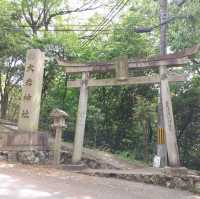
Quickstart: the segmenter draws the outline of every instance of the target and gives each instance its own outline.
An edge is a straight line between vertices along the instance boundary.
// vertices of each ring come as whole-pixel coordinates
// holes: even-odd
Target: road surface
[[[121,180],[86,176],[70,172],[62,171],[57,169],[40,167],[36,167],[20,165],[13,165],[5,163],[0,162],[0,199],[200,199],[200,196],[194,195],[188,192],[178,190],[174,190],[152,185],[148,185],[141,183],[130,182]]]

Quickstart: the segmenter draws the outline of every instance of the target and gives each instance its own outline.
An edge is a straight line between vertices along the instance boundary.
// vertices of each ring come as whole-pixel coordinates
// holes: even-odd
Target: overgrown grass
[[[146,162],[139,160],[137,160],[135,155],[134,152],[130,151],[117,151],[115,154],[117,157],[128,162],[132,164],[146,166],[150,166],[151,164],[150,162]]]

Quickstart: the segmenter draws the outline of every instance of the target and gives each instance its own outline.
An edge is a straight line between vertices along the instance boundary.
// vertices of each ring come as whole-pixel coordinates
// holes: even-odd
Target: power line
[[[82,29],[78,28],[74,29],[68,28],[62,28],[58,29],[54,28],[52,29],[39,29],[36,31],[43,32],[91,32],[97,30],[95,29]],[[5,30],[12,31],[12,30],[18,32],[25,31],[29,29],[31,29],[31,27],[29,26],[20,26],[16,27],[8,26],[2,26],[0,25],[1,30]],[[109,34],[114,30],[125,30],[122,28],[111,28],[102,30],[103,32],[107,32]],[[128,28],[130,29],[126,29],[129,30],[134,30],[134,28]]]
[[[103,26],[101,27],[97,27],[96,31],[94,31],[94,33],[90,35],[88,40],[87,41],[83,43],[82,47],[86,46],[87,45],[94,39],[95,39],[99,32],[102,32],[103,30],[112,20],[125,6],[128,2],[130,0],[128,0],[125,2],[122,0],[123,1],[119,1],[111,10],[108,14],[106,19],[102,22],[99,24]]]
[[[47,29],[40,29],[36,31],[43,32],[86,32],[95,31],[95,29],[67,29],[63,28],[65,29],[51,29],[45,30]],[[3,27],[0,26],[2,30],[13,30],[19,32],[23,30],[28,30],[26,29],[25,28],[26,27],[22,27],[20,26],[16,28],[12,27],[5,26]],[[112,29],[105,29],[104,32],[112,31]],[[30,28],[32,27],[28,27],[26,28]],[[24,28],[24,29],[20,29],[20,28]]]
[[[151,27],[141,27],[123,28],[111,28],[105,29],[106,25],[100,27],[96,25],[80,25],[81,26],[88,27],[87,29],[75,28],[77,29],[67,28],[54,28],[52,27],[54,29],[39,29],[36,31],[43,32],[91,32],[93,31],[104,34],[110,34],[115,30],[127,30],[132,31],[138,33],[147,33],[159,28],[160,28],[160,26],[170,23],[178,19],[188,19],[186,20],[194,19],[194,16],[190,15],[186,16],[174,16],[170,18],[163,23],[160,23]],[[31,27],[27,25],[21,25],[17,27],[9,26],[2,26],[0,25],[1,30],[4,30],[18,32],[26,31],[26,27],[27,29],[30,28],[31,30]],[[98,35],[90,35],[86,36],[82,36],[85,38],[89,38],[87,39],[89,40],[93,39]],[[89,27],[93,27],[92,26],[100,28],[101,29],[93,29]],[[75,24],[71,26],[77,27],[76,26],[78,27],[79,25]],[[62,26],[55,26],[58,27],[64,27]],[[107,21],[107,25],[109,22],[111,21]],[[91,36],[95,37],[93,38],[91,38]]]
[[[96,31],[92,32],[94,33],[88,36],[89,39],[85,42],[83,43],[82,47],[90,43],[90,41],[94,39],[98,33],[99,32],[101,31],[102,32],[104,28],[109,22],[110,21],[111,21],[120,8],[123,2],[123,1],[124,0],[120,1],[112,8],[108,14],[107,13],[106,19],[103,20],[99,25],[99,27],[97,27]],[[115,9],[117,10],[115,13]]]
[[[115,9],[116,9],[120,8],[121,4],[122,6],[123,0],[122,1],[118,1],[115,5],[106,16],[106,20],[105,18],[101,23],[96,26],[98,27],[97,29],[93,30],[95,29],[85,29],[87,30],[79,29],[57,29],[41,30],[41,29],[37,31],[45,32],[43,31],[55,32],[53,31],[58,32],[63,32],[78,31],[86,32],[90,31],[94,31],[96,35],[96,32],[98,32],[98,29],[99,27],[100,28],[100,30],[104,32],[110,31],[112,30],[102,30],[101,26],[102,27],[106,24],[110,17],[112,17],[113,13],[115,13]],[[20,27],[27,28],[25,27],[30,28],[32,27],[28,26],[22,25],[24,26],[18,26]],[[19,31],[21,30],[16,28],[15,31]],[[89,28],[90,25],[83,25],[86,27],[88,26]],[[97,25],[91,25],[91,26],[95,26]],[[78,25],[73,25],[76,26],[80,26]],[[35,27],[37,27],[36,25]]]

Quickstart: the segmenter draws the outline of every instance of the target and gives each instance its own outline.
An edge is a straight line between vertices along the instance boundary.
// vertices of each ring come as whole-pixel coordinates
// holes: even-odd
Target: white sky
[[[103,16],[106,16],[107,14],[114,5],[112,2],[112,0],[98,0],[99,4],[103,2],[103,3],[107,3],[110,7],[101,7],[97,9],[89,11],[78,13],[77,14],[75,13],[71,15],[71,19],[70,22],[74,24],[82,24],[87,23],[87,22],[89,19],[90,18],[96,14],[96,13]],[[84,5],[83,4],[81,0],[74,0],[69,3],[69,4],[72,8],[76,8],[82,6],[80,5]],[[115,17],[116,19],[119,15]],[[97,6],[96,4],[95,6]]]
[[[100,9],[90,11],[82,12],[77,14],[75,13],[71,15],[72,21],[73,19],[73,24],[75,19],[76,23],[86,23],[84,22],[88,21],[89,18],[93,16],[95,12],[97,12],[103,15],[104,14],[106,13],[102,8],[98,8]],[[69,3],[69,4],[72,8],[76,8],[83,4],[81,0],[74,0]]]
[[[106,15],[109,11],[113,5],[112,0],[101,0],[97,1],[100,3],[104,2],[108,4],[109,5],[110,3],[110,8],[107,8],[107,10],[104,6],[104,8],[100,8],[95,10],[83,12],[78,14],[72,14],[72,16],[76,16],[76,21],[80,23],[84,23],[88,21],[87,20],[91,17],[96,13],[97,13],[103,16],[107,16]],[[70,2],[69,0],[69,5],[74,8],[76,8],[83,4],[82,1],[83,0],[71,0]],[[168,0],[168,4],[169,3],[176,0]],[[122,11],[122,13],[124,9],[125,11],[125,7]],[[120,15],[116,16],[116,19],[118,16]],[[138,0],[134,0],[136,1]],[[73,19],[74,21],[74,18]]]

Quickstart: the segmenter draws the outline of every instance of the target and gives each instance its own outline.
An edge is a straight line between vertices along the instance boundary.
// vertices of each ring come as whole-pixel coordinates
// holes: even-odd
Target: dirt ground
[[[188,192],[178,190],[174,190],[156,186],[139,183],[129,182],[121,180],[93,177],[88,176],[52,168],[45,166],[27,166],[19,164],[14,165],[4,162],[0,162],[0,199],[71,199],[200,199],[200,196],[198,196]]]

